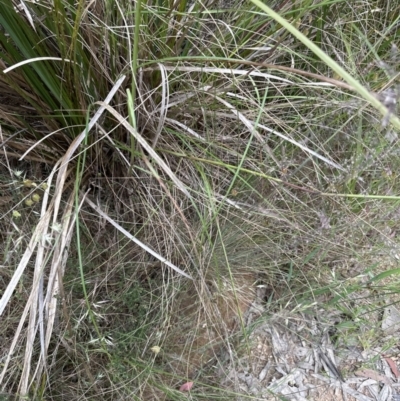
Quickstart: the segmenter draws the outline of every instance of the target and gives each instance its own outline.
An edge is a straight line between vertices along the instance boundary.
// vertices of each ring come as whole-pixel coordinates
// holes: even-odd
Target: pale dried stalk
[[[106,220],[110,223],[122,233],[129,239],[134,242],[147,252],[149,253],[163,263],[185,277],[194,280],[190,275],[186,273],[170,262],[162,256],[153,250],[136,238],[116,222],[104,212],[96,205],[90,200],[86,197],[86,202],[100,215]]]
[[[54,175],[58,171],[54,197],[49,207],[47,209],[48,191],[45,195],[42,204],[42,216],[18,266],[0,301],[0,317],[8,303],[26,267],[36,248],[38,247],[35,266],[34,278],[30,295],[22,315],[2,371],[0,378],[0,383],[3,382],[11,358],[19,338],[28,313],[30,313],[23,369],[19,386],[19,393],[23,396],[28,393],[29,381],[34,340],[36,335],[37,327],[37,307],[40,302],[40,310],[46,307],[48,319],[50,311],[55,312],[54,307],[57,305],[51,304],[47,307],[43,302],[43,289],[40,284],[42,280],[45,262],[48,258],[49,253],[53,251],[56,247],[50,250],[46,250],[46,240],[51,218],[53,214],[53,227],[55,226],[60,207],[62,194],[67,176],[67,167],[73,155],[85,138],[88,133],[99,119],[125,79],[123,75],[116,83],[97,112],[90,121],[87,128],[75,139],[60,162],[54,167],[49,179],[50,184]],[[46,339],[43,335],[44,329],[42,325],[41,346],[42,360],[46,354],[54,320],[54,312],[47,328]],[[68,218],[62,223],[61,232],[61,242],[64,247],[68,246],[71,236],[66,234],[71,232]],[[57,254],[53,254],[53,262],[50,268],[50,277],[56,277],[60,265],[58,261],[63,249],[59,247]],[[59,288],[58,287],[48,288],[47,295],[52,294]],[[52,296],[47,296],[45,301],[51,303]],[[72,205],[70,201],[66,211],[71,211]]]

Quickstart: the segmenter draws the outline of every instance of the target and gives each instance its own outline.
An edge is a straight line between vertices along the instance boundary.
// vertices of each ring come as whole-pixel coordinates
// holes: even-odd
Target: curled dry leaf
[[[392,372],[396,378],[398,378],[400,377],[400,373],[398,369],[396,364],[395,363],[392,359],[388,357],[384,357],[384,359],[388,364],[389,365]]]
[[[192,382],[188,382],[184,383],[184,384],[180,386],[179,391],[184,392],[189,392],[193,386],[194,383]]]
[[[376,381],[380,381],[390,386],[391,382],[389,378],[380,374],[376,371],[371,369],[360,369],[355,372],[356,376],[372,379]]]

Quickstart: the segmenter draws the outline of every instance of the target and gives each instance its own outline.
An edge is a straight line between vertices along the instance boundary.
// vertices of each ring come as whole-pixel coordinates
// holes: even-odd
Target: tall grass
[[[245,313],[254,298],[257,285],[267,287],[266,316],[278,307],[293,311],[302,304],[343,311],[354,320],[349,337],[361,330],[363,315],[397,297],[398,154],[397,79],[398,14],[378,2],[277,1],[268,6],[256,0],[249,2],[124,1],[72,2],[65,0],[15,3],[1,0],[0,25],[0,103],[2,183],[0,198],[3,242],[2,253],[0,379],[3,392],[33,399],[184,399],[179,386],[194,380],[192,399],[233,399],[231,389],[221,389],[213,367],[227,355],[246,354],[251,347]],[[349,301],[360,294],[368,294],[361,309]]]

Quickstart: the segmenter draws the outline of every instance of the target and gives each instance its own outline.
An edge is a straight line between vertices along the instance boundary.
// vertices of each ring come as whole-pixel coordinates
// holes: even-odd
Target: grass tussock
[[[379,342],[379,328],[365,329],[371,313],[398,299],[398,223],[400,199],[398,192],[398,59],[398,6],[379,2],[275,1],[267,7],[262,2],[186,1],[30,1],[1,0],[0,29],[0,176],[1,247],[0,306],[0,388],[7,396],[35,400],[99,399],[106,400],[177,400],[187,398],[178,388],[193,380],[192,399],[231,399],[237,396],[228,389],[220,388],[218,373],[225,360],[247,355],[250,345],[246,314],[259,288],[266,288],[264,319],[278,310],[294,311],[311,305],[340,312],[344,323],[342,337],[371,348]]]

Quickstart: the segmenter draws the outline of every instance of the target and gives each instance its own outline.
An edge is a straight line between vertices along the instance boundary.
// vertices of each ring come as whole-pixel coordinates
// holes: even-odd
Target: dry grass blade
[[[45,333],[41,334],[41,346],[42,350],[40,364],[39,362],[36,376],[39,380],[42,370],[46,365],[47,352],[53,332],[54,324],[56,316],[57,310],[58,297],[60,293],[61,280],[64,274],[67,257],[66,251],[69,247],[71,240],[77,214],[72,214],[73,200],[75,196],[75,192],[72,192],[62,219],[63,225],[59,233],[59,239],[56,243],[51,264],[46,294],[44,301],[45,314],[43,319],[47,324]]]
[[[37,247],[35,266],[34,278],[30,296],[17,330],[0,378],[0,382],[3,381],[10,359],[21,332],[24,322],[29,312],[30,314],[23,369],[20,381],[19,390],[22,395],[26,395],[28,391],[34,340],[37,332],[37,307],[43,297],[39,292],[42,285],[45,258],[48,237],[47,233],[49,228],[51,216],[53,213],[53,224],[56,223],[64,187],[64,184],[67,177],[67,168],[72,156],[87,134],[87,133],[96,123],[106,108],[100,107],[91,120],[88,125],[88,129],[84,130],[73,142],[62,159],[61,163],[57,163],[52,172],[51,177],[58,171],[57,181],[53,200],[46,211],[48,197],[45,198],[42,205],[42,217],[38,224],[30,242],[17,268],[0,301],[0,315],[2,314],[12,295],[29,261]],[[50,320],[50,324],[46,336],[46,341],[43,337],[43,325],[41,334],[42,340],[42,357],[45,356],[47,348],[44,343],[48,344],[54,319],[54,312]],[[104,104],[109,103],[117,91],[124,80],[126,76],[122,76],[116,83],[106,98]],[[59,256],[63,249],[59,249],[52,262],[58,262],[52,264],[51,271],[53,278],[59,267]],[[64,241],[62,241],[63,246],[67,246],[66,238],[71,238],[65,233],[70,232],[69,221],[67,217],[66,223],[61,230],[63,234]],[[52,298],[48,294],[57,291],[57,286],[48,290],[46,301],[50,303]],[[48,309],[43,303],[41,307],[46,307],[47,311],[54,310],[54,305],[50,305]],[[70,212],[71,204],[67,209]]]
[[[128,130],[143,147],[155,161],[165,172],[183,193],[189,198],[191,198],[190,194],[183,184],[176,176],[167,165],[161,158],[146,141],[126,120],[123,116],[110,106],[103,103],[99,103],[107,110]]]
[[[46,212],[46,208],[48,199],[48,193],[45,193],[42,208],[42,217],[37,225],[30,241],[19,264],[0,301],[0,317],[3,312],[11,297],[37,246],[45,240],[45,233],[47,232],[51,216],[53,202]],[[43,256],[42,251],[38,251],[38,257],[35,266],[35,275],[29,299],[25,307],[16,331],[0,376],[0,383],[2,383],[17,342],[19,338],[27,316],[30,311],[36,312],[37,301],[38,297],[38,287],[41,279]],[[26,356],[31,355],[32,349],[32,341],[31,336],[35,334],[34,322],[36,318],[36,313],[31,313],[35,316],[30,318],[30,326],[31,330],[29,331],[26,352]],[[54,169],[49,178],[50,185],[56,170]],[[25,368],[30,363],[25,360],[24,367],[24,371],[29,370]]]
[[[168,108],[171,108],[176,106],[180,104],[183,104],[187,102],[192,98],[198,96],[198,95],[199,94],[194,91],[190,92],[184,92],[186,93],[175,96],[170,100],[168,104]],[[203,91],[206,92],[214,87],[210,85],[206,85],[199,89],[199,91]]]
[[[42,217],[36,227],[28,246],[23,255],[18,266],[3,295],[0,301],[0,316],[1,316],[11,297],[35,249],[39,242],[43,237],[43,235],[47,230],[50,218],[50,213],[49,209],[46,213],[43,213],[44,208],[46,204],[48,197],[48,193],[46,193],[43,202],[44,207],[42,208]],[[49,177],[49,183],[50,185],[54,173]]]
[[[70,60],[57,57],[36,57],[38,58],[33,58],[26,60],[20,62],[3,70],[3,73],[7,73],[15,69],[24,65],[39,61],[51,60],[56,61],[70,62]]]
[[[309,77],[328,84],[335,87],[345,89],[351,91],[355,91],[354,87],[342,81],[308,71],[298,69],[291,67],[273,64],[243,60],[226,59],[222,58],[218,60],[228,63],[241,64],[250,66],[256,68],[264,68],[287,72],[291,74]],[[227,71],[232,72],[238,71],[238,75],[255,76],[262,76],[269,78],[277,79],[284,82],[285,79],[277,76],[254,71],[243,73],[243,70],[237,69],[230,70],[228,68]],[[170,67],[166,66],[166,70],[193,71],[200,71],[207,70],[207,68],[199,67]],[[210,66],[208,69],[225,71],[225,69],[212,68]],[[146,70],[154,70],[154,68],[146,68]],[[194,61],[199,61],[195,58],[190,58]],[[292,83],[290,80],[288,83]]]
[[[19,8],[23,10],[27,19],[29,22],[29,23],[35,32],[36,30],[32,16],[28,9],[23,0],[21,0],[20,3]]]
[[[36,253],[34,273],[34,284],[31,291],[31,299],[32,301],[30,307],[29,320],[26,341],[25,355],[19,390],[22,395],[26,395],[28,390],[28,386],[30,374],[33,348],[37,330],[37,323],[38,307],[40,303],[40,300],[43,300],[43,274],[46,262],[45,261],[46,248],[48,237],[48,233],[50,217],[50,213],[46,213],[46,218],[43,223],[43,230],[40,234],[40,240],[38,244],[38,248]],[[39,322],[39,324],[43,324],[43,322]]]
[[[43,366],[46,364],[46,357],[54,323],[59,285],[60,270],[65,262],[60,259],[64,256],[62,253],[68,246],[71,239],[72,229],[74,225],[75,219],[70,223],[73,193],[65,213],[64,212],[63,226],[59,235],[59,241],[56,241],[56,251],[53,255],[53,260],[51,266],[50,277],[47,288],[47,294],[43,303],[43,285],[39,285],[43,279],[43,261],[46,260],[48,255],[45,255],[45,249],[41,249],[44,244],[39,244],[35,266],[35,275],[31,293],[21,318],[0,377],[2,383],[12,355],[18,340],[26,318],[29,312],[29,322],[24,362],[19,388],[20,395],[26,395],[29,388],[29,380],[33,380],[41,374]],[[38,323],[41,331],[41,359],[34,376],[30,375],[34,340],[36,335]],[[39,316],[41,320],[37,322],[37,311],[38,301],[42,300],[39,304]],[[43,332],[44,319],[47,324],[46,336]],[[42,241],[46,242],[46,237],[42,231],[41,235]],[[46,308],[47,312],[45,317],[43,317],[43,308]],[[50,216],[50,211],[46,216]]]
[[[168,108],[167,104],[169,97],[169,92],[168,77],[166,73],[165,67],[161,64],[159,66],[160,68],[162,83],[161,105],[159,109],[160,117],[158,121],[157,129],[152,144],[153,148],[155,147],[163,129]]]
[[[185,389],[194,401],[245,398],[338,399],[321,395],[336,379],[380,354],[384,358],[374,368],[387,387],[398,377],[396,337],[383,329],[388,320],[376,309],[399,301],[399,209],[397,117],[400,89],[396,83],[400,53],[396,31],[400,4],[390,13],[371,9],[366,2],[282,1],[264,14],[254,3],[265,9],[261,1],[117,1],[61,1],[1,0],[0,19],[0,121],[0,212],[2,216],[0,260],[0,364],[0,398],[39,400],[177,400]],[[342,382],[342,393],[366,401],[372,395],[346,388]],[[319,383],[311,375],[325,366],[332,379]],[[384,400],[393,396],[382,388],[376,393]]]
[[[95,124],[101,116],[105,109],[105,105],[110,101],[126,77],[122,76],[116,83],[105,101],[104,106],[99,109],[91,120],[89,124],[88,130],[83,131],[70,146],[63,159],[57,179],[56,190],[55,188],[54,216],[57,215],[61,198],[63,186],[66,178],[66,172],[69,161],[75,151],[84,138],[86,134]],[[39,223],[25,252],[16,271],[15,272],[0,301],[0,316],[1,316],[21,276],[39,241],[43,234],[47,229],[50,217],[50,214],[45,214]],[[58,165],[53,169],[53,173],[57,170]]]
[[[157,253],[144,244],[127,231],[125,229],[112,219],[97,206],[93,202],[86,198],[86,202],[100,215],[106,220],[110,223],[122,233],[129,239],[134,242],[147,252],[169,267],[174,270],[178,273],[189,279],[194,280],[190,275],[186,273]]]
[[[270,74],[257,71],[248,71],[240,69],[219,68],[213,67],[178,67],[162,66],[167,71],[192,72],[196,72],[207,73],[212,74],[212,73],[224,75],[225,74],[248,77],[247,76],[264,78],[267,80],[274,80],[289,84],[293,84],[293,82],[285,78]],[[146,68],[145,71],[153,71],[153,68]]]
[[[55,197],[56,200],[55,215],[58,210],[58,207],[60,202],[62,191],[63,186],[66,179],[66,176],[68,164],[72,156],[90,130],[94,127],[97,122],[114,96],[123,82],[127,76],[121,76],[117,81],[107,96],[104,102],[100,108],[96,112],[92,119],[89,121],[88,126],[73,142],[70,146],[63,158],[57,180],[56,196]]]
[[[173,126],[176,126],[182,129],[197,139],[204,142],[205,140],[204,138],[197,133],[195,131],[184,124],[176,120],[168,118],[165,118],[165,121],[169,123]]]
[[[298,142],[284,135],[261,124],[258,124],[259,127],[283,139],[288,142],[289,142],[298,147],[304,151],[317,158],[321,160],[332,167],[333,167],[342,171],[347,171],[343,167],[336,163],[332,161],[312,150]]]
[[[281,163],[277,160],[272,151],[262,137],[253,124],[238,110],[231,104],[220,97],[215,95],[215,99],[224,104],[227,108],[231,110],[234,115],[236,115],[249,131],[250,133],[256,137],[259,142],[263,144],[268,153],[271,158],[276,164],[278,167]]]

